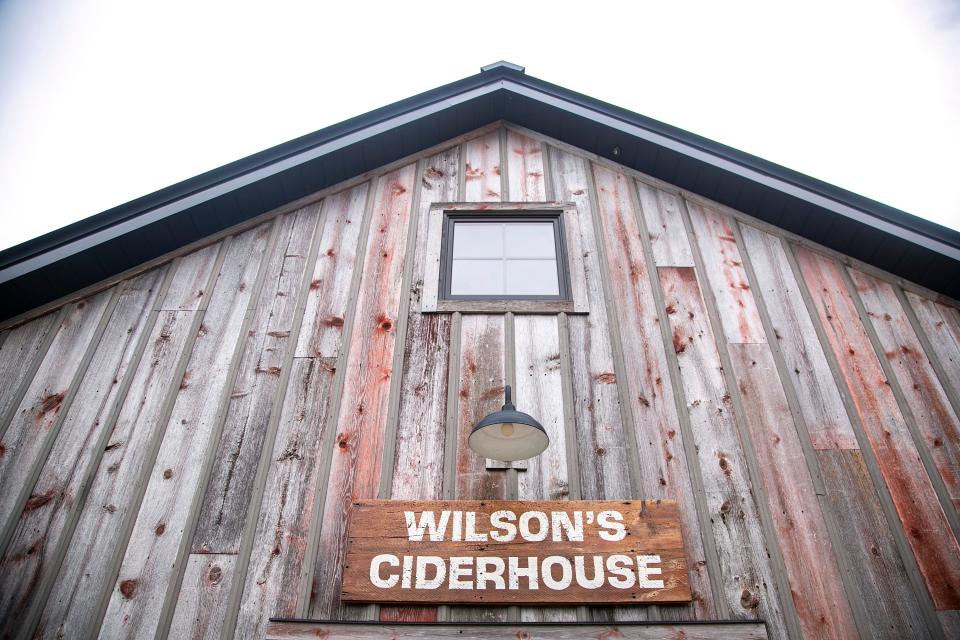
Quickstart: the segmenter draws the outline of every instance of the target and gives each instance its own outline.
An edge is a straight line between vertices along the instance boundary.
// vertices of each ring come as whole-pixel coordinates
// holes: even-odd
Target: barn
[[[517,65],[500,61],[475,75],[256,154],[0,253],[0,635],[5,638],[928,638],[960,637],[960,234],[734,149],[529,76]],[[540,437],[531,451],[474,437],[491,415],[500,437]],[[486,520],[520,531],[513,543],[482,531]],[[520,417],[496,422],[508,388]],[[582,558],[599,558],[589,579]],[[550,552],[542,564],[516,565]]]

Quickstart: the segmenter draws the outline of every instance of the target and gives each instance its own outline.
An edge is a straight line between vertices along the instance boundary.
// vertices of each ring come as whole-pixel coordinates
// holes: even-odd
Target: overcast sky
[[[956,0],[842,0],[793,2],[520,2],[272,2],[0,0],[0,248],[10,246],[252,153],[428,89],[476,73],[480,66],[503,58],[525,66],[529,74],[705,136],[959,230],[960,226],[960,3]]]

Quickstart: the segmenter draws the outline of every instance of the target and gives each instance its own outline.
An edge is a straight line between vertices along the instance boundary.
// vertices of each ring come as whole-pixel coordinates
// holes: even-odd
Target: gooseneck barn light
[[[530,415],[516,410],[512,402],[511,388],[508,384],[505,388],[505,402],[501,410],[487,415],[474,426],[468,441],[470,448],[483,457],[503,461],[512,461],[532,458],[542,453],[549,444],[549,439],[542,425]]]

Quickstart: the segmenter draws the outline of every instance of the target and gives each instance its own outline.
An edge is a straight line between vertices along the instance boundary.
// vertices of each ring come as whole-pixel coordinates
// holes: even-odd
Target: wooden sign
[[[348,527],[348,544],[341,599],[347,602],[498,604],[674,603],[691,601],[677,505],[672,501],[415,501],[355,500]]]

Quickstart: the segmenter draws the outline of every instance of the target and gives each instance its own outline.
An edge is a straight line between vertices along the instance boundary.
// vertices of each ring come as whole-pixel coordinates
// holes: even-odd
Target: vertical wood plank
[[[159,309],[164,310],[194,311],[205,307],[205,300],[209,292],[205,291],[211,271],[215,266],[221,243],[215,243],[179,258],[175,262],[176,274],[160,303]]]
[[[302,565],[310,531],[314,505],[312,497],[317,488],[321,446],[324,439],[336,360],[323,358],[295,358],[272,455],[259,514],[236,627],[236,638],[262,638],[269,617],[294,617]]]
[[[960,508],[960,421],[950,404],[949,400],[892,286],[858,270],[848,269],[872,326],[918,428],[924,445],[955,509]]]
[[[767,489],[766,494],[787,571],[787,576],[804,636],[823,638],[857,638],[857,630],[833,553],[832,547],[788,403],[769,346],[758,344],[730,345],[731,361],[738,381],[741,400],[763,481]],[[818,559],[814,568],[809,564],[813,558]]]
[[[51,444],[51,439],[58,436],[62,412],[71,404],[85,364],[84,354],[96,347],[90,343],[95,337],[106,309],[115,290],[111,288],[92,297],[70,305],[59,326],[49,348],[0,441],[0,525],[7,529],[19,506],[32,487],[32,475]]]
[[[935,353],[927,356],[936,359],[943,369],[946,378],[943,382],[945,387],[954,389],[956,394],[960,394],[960,327],[954,319],[954,315],[950,309],[944,305],[922,297],[910,292],[906,292],[906,297],[931,345],[935,347]]]
[[[465,202],[482,202],[499,201],[501,197],[501,174],[500,137],[499,130],[494,130],[482,136],[463,142],[465,191],[463,197]]]
[[[270,225],[263,225],[231,239],[209,300],[209,305],[182,378],[157,456],[102,624],[104,636],[143,636],[153,634],[156,630],[168,584],[174,576],[179,547],[187,529],[188,519],[198,491],[203,493],[205,477],[201,476],[209,447],[216,446],[215,438],[219,429],[221,401],[228,386],[236,349],[270,231]],[[139,585],[133,593],[120,591],[119,585],[132,583]]]
[[[231,554],[189,554],[181,591],[167,637],[211,640],[220,638],[223,625],[227,598],[224,592],[228,590],[234,574],[236,556]]]
[[[857,584],[867,608],[868,637],[909,638],[925,638],[932,637],[926,627],[916,595],[913,591],[881,507],[861,452],[856,450],[821,450],[816,453],[826,489],[826,496],[835,515],[840,537],[851,558],[851,564],[856,568]]]
[[[685,549],[687,553],[694,612],[700,617],[712,610],[712,594],[687,460],[664,350],[651,280],[640,236],[641,231],[631,194],[634,184],[625,176],[595,164],[593,168],[600,224],[604,232],[606,264],[618,315],[609,321],[619,323],[629,396],[621,400],[629,403],[634,423],[631,427],[639,453],[638,486],[641,496],[647,499],[674,499],[680,503]]]
[[[69,517],[74,504],[82,503],[91,468],[103,447],[103,439],[111,425],[111,410],[123,393],[124,383],[138,354],[141,337],[153,320],[153,310],[166,266],[137,277],[125,286],[78,390],[77,395],[63,421],[61,432],[42,467],[35,485],[10,534],[10,541],[0,565],[0,635],[10,636],[13,628],[23,624],[28,607],[38,595],[37,589],[57,568],[52,564],[56,551],[70,538]]]
[[[632,497],[629,469],[629,457],[626,447],[626,434],[621,416],[617,379],[608,329],[608,320],[602,281],[600,257],[592,221],[593,216],[590,192],[592,186],[586,161],[566,151],[551,150],[553,177],[557,199],[577,205],[573,214],[565,219],[570,259],[582,259],[585,267],[585,291],[589,306],[589,316],[573,315],[568,318],[571,362],[573,399],[582,499],[626,499]]]
[[[265,278],[244,343],[235,383],[229,399],[212,470],[206,486],[191,550],[200,553],[238,553],[239,547],[263,442],[272,413],[283,364],[296,309],[296,293],[302,281],[311,242],[319,213],[319,205],[312,205],[287,215],[281,220],[275,247],[267,262]]]
[[[694,234],[704,260],[705,276],[714,295],[724,333],[729,343],[763,343],[767,342],[763,327],[741,258],[732,227],[734,223],[732,219],[698,203],[689,201],[687,205]]]
[[[661,190],[639,181],[637,185],[640,205],[643,211],[647,231],[651,246],[653,261],[656,266],[674,266],[693,267],[694,263],[688,237],[685,231],[680,209],[681,205],[678,196]]]
[[[795,255],[843,377],[850,392],[867,439],[870,443],[917,562],[937,609],[960,609],[960,550],[921,461],[898,405],[855,308],[837,263],[806,248],[796,246]]]
[[[469,447],[468,438],[473,425],[487,414],[500,409],[504,401],[506,342],[504,317],[497,315],[463,315],[461,323],[459,375],[456,463],[456,482],[455,499],[507,499],[506,473],[502,471],[487,471],[484,460]],[[507,607],[450,607],[449,616],[451,621],[469,622],[473,621],[504,622],[507,616]]]
[[[311,617],[324,618],[344,614],[339,601],[347,522],[352,498],[375,497],[379,489],[385,421],[395,345],[395,326],[400,304],[402,275],[416,169],[415,165],[408,165],[378,179],[372,219],[349,349],[348,370],[344,381],[334,456],[331,465],[314,576],[314,588],[310,604]]]
[[[123,523],[134,506],[132,490],[143,473],[143,465],[153,463],[148,458],[150,446],[165,425],[165,401],[182,357],[182,353],[194,330],[194,311],[162,311],[151,335],[147,351],[137,367],[132,383],[106,445],[65,555],[41,616],[38,634],[48,637],[75,631],[80,636],[96,635],[91,618],[99,614],[99,600],[106,584],[113,576],[108,576],[111,554],[106,551],[115,549],[122,533]],[[121,585],[125,592],[134,593],[138,584]]]
[[[544,161],[543,148],[540,141],[508,128],[506,133],[507,147],[507,170],[509,201],[520,202],[541,202],[546,200]]]
[[[449,314],[423,314],[420,310],[420,300],[424,285],[423,276],[430,206],[434,202],[455,200],[458,182],[458,149],[454,148],[427,160],[420,191],[420,204],[418,214],[418,231],[412,272],[415,278],[411,287],[397,429],[394,471],[390,496],[395,499],[440,499],[442,494],[447,384],[449,367],[451,322]]]
[[[47,347],[51,333],[59,324],[59,313],[53,312],[5,332],[6,336],[0,348],[0,378],[4,383],[0,388],[0,438],[10,423],[7,417],[19,404],[20,392],[29,382]]]
[[[306,301],[303,325],[300,332],[295,355],[299,357],[314,357],[335,358],[339,354],[349,293],[357,258],[357,246],[370,184],[366,182],[355,187],[327,197],[324,202],[323,223],[319,248]]]
[[[723,378],[718,350],[693,268],[658,268],[689,414],[719,555],[724,593],[732,616],[738,619],[749,618],[765,619],[776,637],[786,636],[782,598],[787,596],[777,592],[746,461],[737,432],[732,401]]]
[[[794,374],[793,383],[802,414],[814,449],[857,449],[859,446],[841,397],[815,329],[799,292],[798,285],[779,238],[748,225],[740,225],[746,251],[753,266],[756,277],[757,294],[763,298],[773,327],[773,337],[779,345],[787,368]]]

